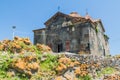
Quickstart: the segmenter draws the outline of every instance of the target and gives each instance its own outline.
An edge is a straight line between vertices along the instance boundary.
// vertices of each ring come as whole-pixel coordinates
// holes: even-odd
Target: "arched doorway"
[[[54,41],[54,46],[55,52],[62,52],[63,50],[63,45],[62,40],[58,39]]]
[[[63,50],[63,45],[64,44],[61,43],[57,44],[57,50],[58,52],[62,52]]]

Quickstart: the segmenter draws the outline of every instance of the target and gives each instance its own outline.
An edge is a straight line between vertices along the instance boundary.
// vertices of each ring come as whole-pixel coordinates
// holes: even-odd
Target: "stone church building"
[[[33,30],[34,34],[34,44],[38,44],[37,43],[48,45],[54,52],[62,52],[66,51],[71,52],[76,52],[76,53],[80,52],[84,52],[88,54],[105,55],[103,56],[109,55],[109,49],[108,40],[109,38],[105,34],[105,30],[103,25],[100,19],[92,19],[87,13],[85,17],[80,16],[77,12],[73,12],[69,14],[65,14],[61,12],[58,12],[49,19],[45,22],[45,28]]]

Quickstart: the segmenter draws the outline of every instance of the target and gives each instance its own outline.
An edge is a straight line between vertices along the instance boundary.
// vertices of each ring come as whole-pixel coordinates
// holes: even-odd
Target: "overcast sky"
[[[16,26],[16,31],[15,35],[17,36],[26,37],[30,37],[30,38],[33,42],[33,34],[32,30],[42,28],[44,27],[44,22],[46,21],[53,15],[58,11],[58,6],[60,6],[60,11],[66,14],[70,14],[69,13],[74,11],[79,13],[81,16],[85,16],[86,10],[87,9],[90,16],[95,19],[101,19],[106,30],[106,34],[110,37],[109,44],[110,42],[110,50],[112,55],[119,54],[120,54],[120,15],[120,0],[0,0],[0,36],[0,40],[7,39],[12,39],[12,26]]]

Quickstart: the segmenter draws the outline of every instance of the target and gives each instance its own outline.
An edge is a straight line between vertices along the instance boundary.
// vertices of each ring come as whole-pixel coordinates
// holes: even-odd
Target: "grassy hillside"
[[[69,58],[67,57],[63,54],[56,54],[52,53],[52,50],[47,46],[41,44],[33,45],[28,38],[23,38],[15,37],[14,40],[4,40],[0,42],[0,80],[95,80],[101,78],[104,80],[119,80],[120,78],[118,71],[113,67],[108,66],[108,67],[101,68],[101,66],[99,63],[91,61],[91,64],[86,63],[84,62],[80,62],[80,61],[73,58]]]

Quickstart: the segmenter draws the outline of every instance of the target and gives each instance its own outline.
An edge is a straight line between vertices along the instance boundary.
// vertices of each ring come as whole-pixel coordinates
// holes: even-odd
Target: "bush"
[[[107,68],[103,68],[100,72],[97,72],[98,77],[100,77],[106,74],[109,74],[107,75],[112,74],[116,71],[114,68],[110,67],[105,67]]]
[[[91,76],[87,75],[82,77],[80,76],[79,75],[79,80],[92,80]]]
[[[45,55],[44,55],[41,57],[46,59],[45,60],[40,62],[40,65],[42,69],[49,70],[53,70],[58,64],[57,60],[58,56],[53,55],[49,54]]]

